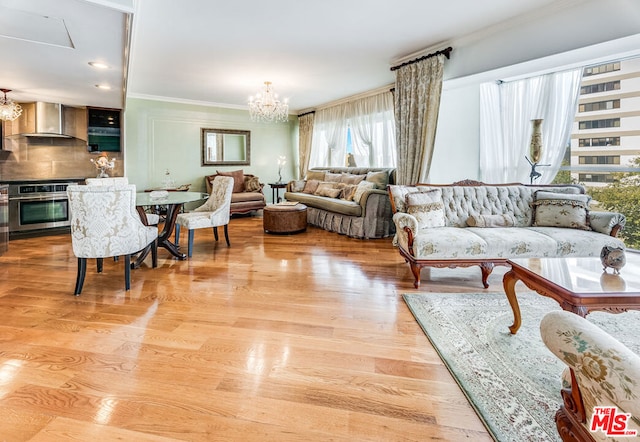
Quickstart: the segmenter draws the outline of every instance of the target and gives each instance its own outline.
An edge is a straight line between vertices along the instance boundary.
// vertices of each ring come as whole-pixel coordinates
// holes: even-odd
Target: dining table
[[[183,191],[169,192],[136,192],[136,208],[144,225],[148,225],[147,214],[148,208],[162,207],[166,207],[166,217],[162,229],[158,235],[158,246],[164,248],[172,255],[178,259],[183,260],[187,258],[186,254],[181,252],[178,245],[171,241],[171,236],[174,230],[177,217],[186,203],[194,202],[207,199],[210,195],[200,192]],[[133,268],[138,268],[149,252],[151,248],[147,248],[141,252],[137,259],[132,265]]]

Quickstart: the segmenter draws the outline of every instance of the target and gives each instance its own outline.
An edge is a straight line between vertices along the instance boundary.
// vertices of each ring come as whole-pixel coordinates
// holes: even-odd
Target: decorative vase
[[[97,178],[108,178],[109,176],[106,172],[106,168],[99,168],[100,172],[97,176]]]
[[[530,146],[530,155],[532,163],[537,163],[540,161],[542,153],[542,125],[543,119],[531,119],[532,125],[532,132]]]

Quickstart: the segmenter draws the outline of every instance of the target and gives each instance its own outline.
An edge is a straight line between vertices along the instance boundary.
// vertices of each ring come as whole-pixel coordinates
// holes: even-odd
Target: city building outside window
[[[620,235],[629,249],[640,249],[640,58],[630,58],[584,68],[579,102],[570,143],[567,148],[563,165],[554,182],[559,183],[581,183],[593,198],[591,210],[615,211],[624,214],[627,218],[625,230]]]

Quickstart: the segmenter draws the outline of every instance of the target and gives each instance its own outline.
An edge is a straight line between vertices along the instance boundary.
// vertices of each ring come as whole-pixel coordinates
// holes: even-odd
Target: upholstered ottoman
[[[307,206],[301,203],[294,204],[296,205],[273,204],[267,205],[263,210],[263,227],[265,232],[270,233],[298,233],[306,230],[307,224]]]

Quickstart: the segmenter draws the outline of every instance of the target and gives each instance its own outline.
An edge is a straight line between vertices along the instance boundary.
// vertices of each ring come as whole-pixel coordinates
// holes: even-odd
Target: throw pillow
[[[323,196],[333,198],[338,198],[341,192],[341,189],[335,188],[334,183],[326,182],[321,182],[316,190],[314,194],[319,196]]]
[[[509,214],[497,214],[495,215],[474,215],[470,216],[467,220],[467,225],[471,227],[513,227],[515,224],[515,219],[513,215]]]
[[[411,214],[417,219],[419,228],[445,227],[444,205],[442,201],[442,193],[441,189],[434,189],[428,191],[411,193],[406,196],[407,213]]]
[[[308,171],[307,172],[307,180],[311,180],[324,181],[326,171],[316,171],[310,170]]]
[[[358,186],[357,184],[346,184],[342,191],[340,198],[341,198],[348,201],[352,201],[354,200],[354,196]]]
[[[259,178],[255,176],[245,176],[244,183],[244,188],[245,192],[256,192],[260,191],[261,187],[259,180]]]
[[[346,174],[341,174],[340,182],[342,183],[356,185],[360,182],[364,180],[366,177],[366,175],[348,174],[344,173]]]
[[[304,187],[302,192],[304,193],[311,194],[315,193],[316,190],[320,182],[321,181],[315,180],[307,180]]]
[[[534,197],[534,221],[533,225],[537,226],[573,228],[585,230],[591,230],[588,221],[588,207],[591,197],[583,194],[569,194],[541,191],[536,191]]]
[[[225,172],[217,171],[217,174],[223,176],[228,176],[233,178],[234,182],[233,189],[232,193],[239,193],[244,192],[244,174],[242,169],[237,171]]]
[[[383,171],[375,172],[369,171],[366,176],[366,181],[372,182],[375,184],[375,188],[385,190],[388,184],[389,179],[389,175],[388,171]]]
[[[341,174],[326,172],[325,174],[324,181],[327,182],[340,182],[341,178]]]
[[[353,200],[354,201],[358,203],[360,203],[360,201],[363,195],[367,190],[371,190],[374,189],[375,185],[374,183],[366,181],[360,181],[362,182],[358,183],[357,187],[354,193]]]
[[[303,192],[306,182],[305,180],[294,180],[291,184],[290,189],[291,187],[291,192]]]

